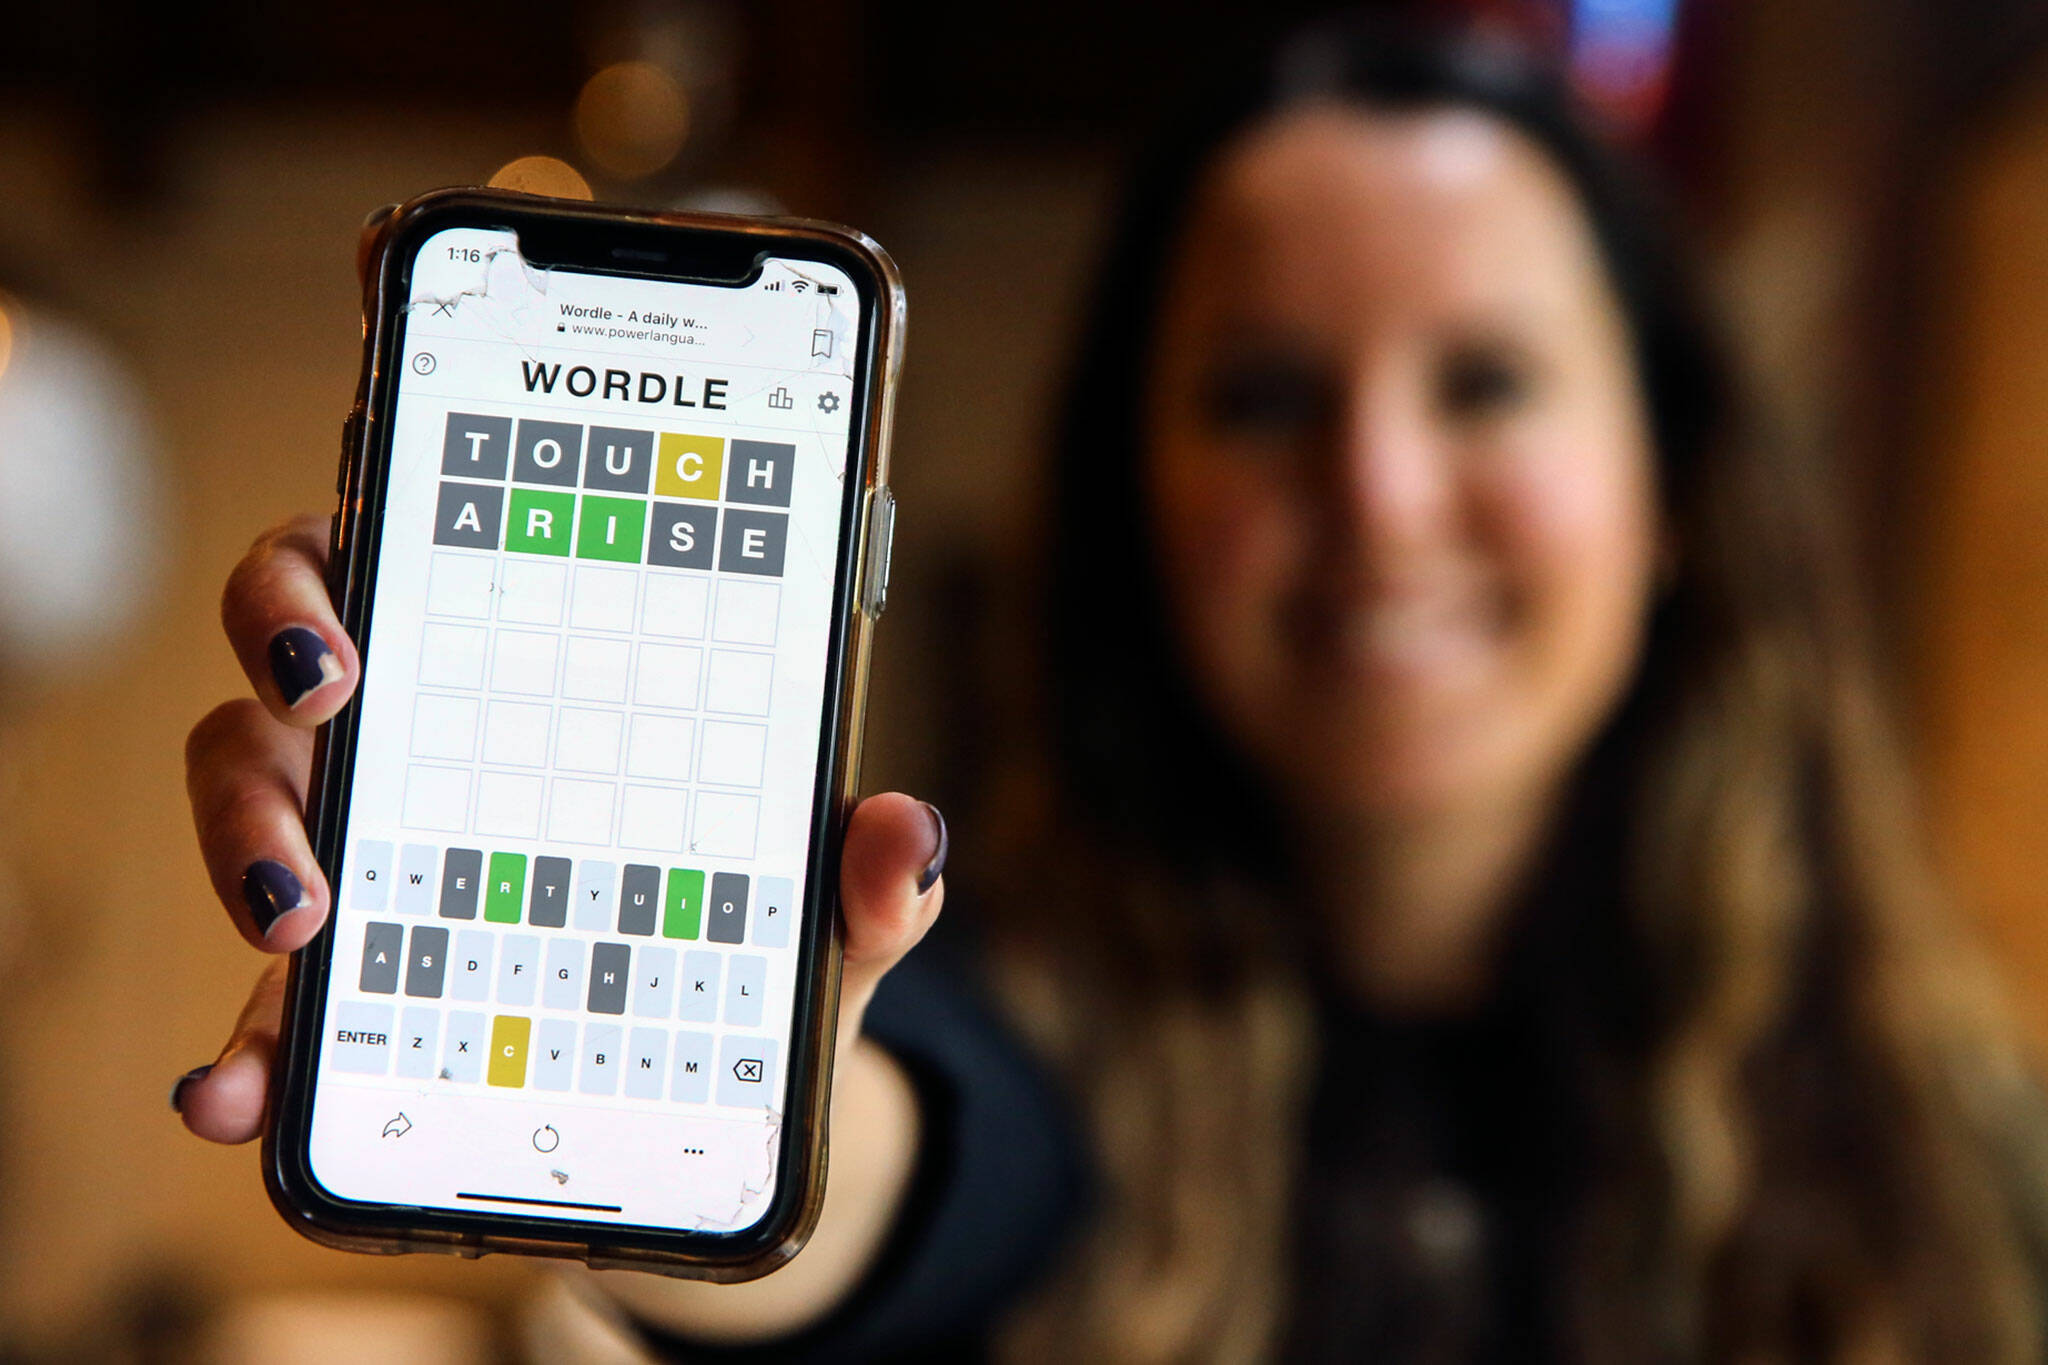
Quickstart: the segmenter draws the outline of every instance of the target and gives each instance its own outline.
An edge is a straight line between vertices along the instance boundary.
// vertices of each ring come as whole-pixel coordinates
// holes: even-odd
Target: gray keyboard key
[[[384,911],[387,905],[387,889],[390,876],[393,848],[389,841],[359,840],[356,846],[354,861],[350,869],[350,893],[348,904],[355,908],[373,911]]]
[[[575,927],[581,930],[607,931],[613,928],[618,874],[616,866],[608,862],[584,860],[579,863],[574,898],[575,907],[574,918]]]
[[[619,908],[618,933],[650,936],[655,932],[660,896],[660,869],[652,866],[630,864],[625,867]]]
[[[745,1027],[761,1026],[767,962],[765,958],[752,955],[735,955],[730,958],[725,998],[725,1023]]]
[[[409,997],[438,998],[442,995],[449,933],[444,927],[415,926],[412,931],[405,986],[405,992]]]
[[[671,1072],[671,1099],[678,1102],[704,1103],[708,1100],[712,1062],[712,1036],[707,1033],[680,1031],[674,1035],[675,1050]]]
[[[763,947],[786,947],[789,941],[790,925],[794,918],[794,884],[790,878],[759,878],[756,883],[757,901],[754,907],[754,944]]]
[[[642,947],[636,961],[633,991],[633,1012],[637,1017],[669,1018],[674,995],[676,955],[674,949],[655,945]]]
[[[616,1025],[592,1023],[585,1026],[579,1091],[586,1094],[610,1095],[616,1093],[621,1057],[621,1029]]]
[[[365,926],[359,988],[363,993],[395,994],[398,988],[399,963],[403,952],[403,927],[392,923],[372,922]]]
[[[539,1026],[538,1040],[533,1053],[533,1086],[542,1090],[565,1092],[571,1088],[576,1048],[576,1026],[571,1021],[556,1019],[543,1019]]]
[[[780,1109],[781,1097],[777,1073],[778,1049],[776,1041],[768,1038],[726,1035],[721,1046],[717,1084],[717,1103],[724,1106]]]
[[[447,1079],[467,1083],[474,1083],[481,1079],[487,1040],[487,1019],[481,1012],[456,1011],[448,1015],[443,1054],[443,1074]]]
[[[445,855],[439,912],[441,917],[473,920],[476,916],[482,872],[482,852],[475,849],[450,848]]]
[[[410,1079],[431,1080],[435,1074],[439,1055],[439,1010],[425,1006],[408,1006],[402,1012],[397,1044],[396,1075]]]
[[[621,944],[597,943],[592,948],[587,1009],[592,1013],[619,1015],[625,1012],[630,966],[628,946]]]
[[[452,980],[448,995],[457,1000],[481,1002],[489,998],[490,973],[495,939],[490,933],[478,930],[460,931],[456,936],[451,957]]]
[[[709,900],[709,922],[706,934],[707,941],[731,944],[744,943],[748,900],[748,878],[743,874],[713,873]]]
[[[567,910],[571,887],[571,864],[570,859],[544,856],[533,859],[527,923],[541,927],[563,927],[567,920]]]
[[[408,844],[401,848],[394,897],[394,909],[399,913],[411,915],[427,915],[432,913],[435,870],[439,851],[431,845]]]
[[[574,938],[552,938],[548,943],[545,978],[544,1003],[548,1009],[577,1010],[583,1007],[584,943]]]
[[[393,1008],[389,1005],[351,1001],[339,1003],[335,1012],[335,1028],[329,1039],[327,1064],[331,1069],[352,1074],[385,1075],[389,1064]]]
[[[626,1059],[625,1093],[632,1098],[661,1099],[666,1077],[668,1035],[665,1030],[646,1028],[633,1028],[630,1034]]]
[[[721,969],[721,957],[717,953],[705,951],[686,951],[683,957],[682,969],[678,978],[679,1000],[678,1017],[684,1021],[709,1023],[716,1021],[718,992]]]

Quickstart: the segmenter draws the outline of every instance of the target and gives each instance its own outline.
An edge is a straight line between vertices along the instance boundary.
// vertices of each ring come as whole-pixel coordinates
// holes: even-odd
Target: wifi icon
[[[807,281],[799,279],[791,282],[791,287],[795,292],[800,293],[804,292],[809,286]]]

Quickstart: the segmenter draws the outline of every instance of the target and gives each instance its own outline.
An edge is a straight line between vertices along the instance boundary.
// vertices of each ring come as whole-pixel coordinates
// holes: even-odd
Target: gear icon
[[[829,414],[836,412],[840,406],[841,401],[836,393],[828,392],[819,395],[817,402],[818,410]]]

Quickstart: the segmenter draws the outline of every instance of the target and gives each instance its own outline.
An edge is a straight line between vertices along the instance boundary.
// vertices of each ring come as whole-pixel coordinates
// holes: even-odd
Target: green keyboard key
[[[704,881],[704,875],[701,871],[669,869],[662,927],[663,937],[695,940],[700,935]]]
[[[525,897],[526,875],[526,859],[524,854],[493,852],[490,857],[485,919],[491,922],[515,924],[521,922]]]

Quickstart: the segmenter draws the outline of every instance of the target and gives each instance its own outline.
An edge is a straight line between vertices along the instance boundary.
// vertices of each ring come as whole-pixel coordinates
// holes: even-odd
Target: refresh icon
[[[533,1132],[531,1140],[535,1150],[542,1153],[550,1153],[556,1150],[560,1143],[560,1133],[551,1125],[544,1125]]]

